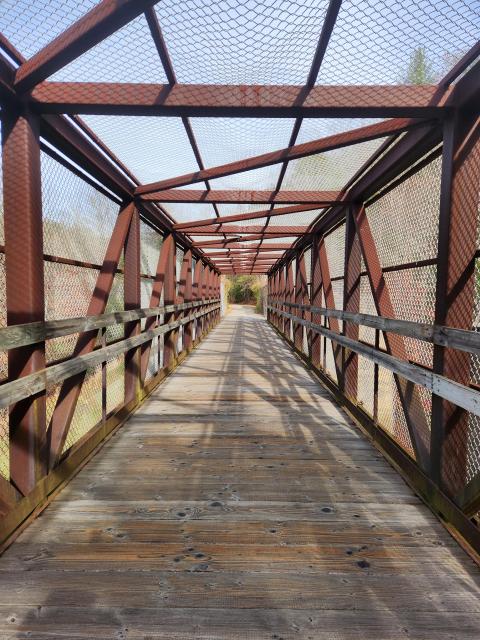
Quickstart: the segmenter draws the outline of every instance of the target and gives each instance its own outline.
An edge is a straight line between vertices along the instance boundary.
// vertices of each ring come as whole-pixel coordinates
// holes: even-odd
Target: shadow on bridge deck
[[[479,571],[429,511],[357,429],[263,319],[249,308],[236,306],[228,316],[119,431],[0,559],[1,602],[0,638],[149,639],[153,638],[258,639],[457,639],[478,638],[480,626]]]

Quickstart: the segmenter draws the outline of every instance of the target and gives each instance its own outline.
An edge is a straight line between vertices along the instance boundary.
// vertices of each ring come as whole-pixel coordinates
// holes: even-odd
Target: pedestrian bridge
[[[195,0],[1,0],[0,11],[0,639],[151,640],[471,640],[480,637],[480,29],[478,3],[461,0],[284,0],[199,2]],[[254,291],[257,306],[234,306],[234,291]]]
[[[236,306],[202,343],[109,440],[4,554],[0,566],[1,602],[0,635],[6,638],[201,638],[476,638],[479,620],[479,569],[350,417],[261,316],[248,307]]]

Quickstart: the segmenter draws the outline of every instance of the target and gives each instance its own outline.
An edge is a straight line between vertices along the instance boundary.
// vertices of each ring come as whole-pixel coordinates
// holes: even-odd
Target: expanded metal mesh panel
[[[116,274],[113,283],[108,299],[105,312],[108,313],[124,310],[124,279],[123,274]],[[106,330],[106,343],[118,340],[124,337],[124,324],[118,324],[108,327]]]
[[[437,158],[367,208],[367,215],[373,237],[375,241],[381,264],[383,268],[436,257],[438,241],[438,229],[440,194],[441,159]]]
[[[265,153],[275,149],[280,149],[288,146],[289,141],[294,123],[293,119],[247,118],[192,118],[191,122],[202,158],[206,167],[225,164]],[[210,180],[211,189],[274,189],[278,180],[280,169],[280,164],[270,166]]]
[[[467,483],[474,479],[480,472],[480,417],[470,414],[468,415],[468,430],[467,453],[467,464],[465,481]]]
[[[102,264],[120,207],[46,154],[41,153],[42,179],[42,196],[44,252],[51,255],[98,264]]]
[[[371,289],[370,283],[367,276],[361,276],[360,281],[360,293],[359,312],[363,314],[367,314],[376,316],[377,314],[374,300]],[[375,329],[360,325],[359,328],[359,340],[366,342],[372,345],[375,345]]]
[[[355,174],[377,149],[382,144],[383,138],[369,141],[290,161],[281,187],[286,190],[340,190]]]
[[[323,209],[316,209],[316,210],[300,212],[271,217],[268,227],[270,230],[274,231],[276,226],[297,225],[309,225],[322,213]],[[273,207],[277,209],[282,207]]]
[[[102,367],[99,365],[87,371],[67,437],[64,447],[64,452],[70,448],[102,419]]]
[[[84,317],[87,312],[94,290],[98,274],[98,270],[45,261],[44,266],[45,290],[45,316],[47,320],[58,320],[73,317]],[[66,358],[72,355],[77,339],[79,334],[75,333],[46,341],[46,357],[48,362]]]
[[[328,261],[330,276],[332,278],[344,275],[345,247],[345,225],[341,225],[336,229],[325,237],[324,242]]]
[[[394,377],[392,372],[382,367],[379,367],[378,380],[378,424],[386,431],[413,457],[414,453],[403,410]]]
[[[375,366],[372,361],[362,356],[358,356],[357,391],[357,401],[368,414],[373,417],[374,411],[374,372]]]
[[[156,47],[151,37],[149,28],[144,16],[140,15],[132,21],[55,73],[50,79],[55,81],[98,82],[119,82],[166,83],[167,81]]]
[[[316,47],[328,2],[324,0],[303,0],[299,1],[281,0],[242,3],[223,0],[212,3],[203,3],[196,0],[168,0],[158,3],[155,7],[179,82],[241,84],[247,83],[266,84],[303,84],[306,80]]]
[[[141,262],[141,273],[153,276],[156,274],[159,256],[163,240],[162,236],[148,225],[141,221],[140,224],[140,240]]]
[[[24,56],[30,57],[54,39],[96,5],[99,0],[34,0],[2,0],[0,15],[0,30]]]
[[[343,310],[344,282],[342,278],[341,280],[337,280],[332,282],[332,290],[334,299],[335,309]],[[339,319],[338,322],[340,334],[343,330],[343,320]]]
[[[7,479],[11,478],[10,477],[9,443],[8,413],[8,409],[3,407],[0,411],[0,475]]]
[[[124,355],[122,354],[106,363],[106,410],[108,414],[124,402],[124,374],[125,370],[124,365]]]
[[[158,118],[143,116],[116,116],[88,115],[83,118],[88,125],[126,166],[131,170],[140,181],[145,183],[158,181],[198,170],[198,166],[185,130],[181,118],[169,117]],[[203,189],[205,184],[200,182],[197,188]]]
[[[177,222],[187,222],[197,220],[212,218],[212,223],[215,221],[216,215],[215,211],[212,205],[207,203],[197,203],[193,204],[185,203],[161,203],[162,208]]]
[[[385,274],[385,281],[391,296],[395,318],[424,323],[434,323],[435,309],[436,266],[426,267],[389,272]],[[410,338],[404,338],[407,353],[409,358],[426,366],[432,366],[433,356],[433,345],[424,341],[417,340]]]
[[[335,367],[334,351],[333,350],[335,345],[333,344],[331,340],[327,339],[325,341],[325,369],[328,374],[334,381],[338,383],[338,380]]]
[[[422,84],[434,82],[443,76],[453,65],[478,39],[478,7],[476,3],[462,0],[394,0],[387,2],[373,2],[369,0],[344,0],[318,78],[318,84]]]

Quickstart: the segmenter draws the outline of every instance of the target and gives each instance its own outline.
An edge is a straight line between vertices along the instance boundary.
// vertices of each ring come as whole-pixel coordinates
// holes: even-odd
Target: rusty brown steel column
[[[286,294],[285,298],[286,302],[294,302],[294,290],[293,275],[292,271],[293,267],[293,260],[289,260],[286,266]],[[291,340],[291,336],[292,320],[288,317],[285,321],[285,335],[288,340]],[[292,312],[292,308],[287,306],[286,311],[291,314]]]
[[[269,274],[267,280],[267,300],[269,305],[273,302],[272,289],[272,280],[274,276],[274,274]],[[272,323],[272,311],[269,309],[267,309],[267,320]]]
[[[42,206],[39,130],[37,117],[26,111],[21,114],[3,113],[2,142],[4,207],[7,325],[44,321],[44,284]],[[27,495],[46,471],[46,393],[42,392],[9,407],[10,480],[22,494]],[[40,342],[33,345],[8,350],[8,376],[11,381],[45,368],[45,342]]]
[[[164,306],[176,304],[176,250],[175,243],[173,236],[169,236],[169,242],[166,248],[164,279],[163,289],[164,293]],[[176,342],[177,334],[177,330],[171,330],[164,334],[163,361],[163,367],[169,366],[173,361],[177,354],[177,347]],[[174,321],[176,314],[172,312],[165,314],[164,320],[165,324]]]
[[[201,297],[202,275],[203,264],[201,260],[197,258],[195,265],[193,277],[192,290],[192,300],[196,302],[200,301]],[[192,324],[192,333],[194,330],[194,338],[196,342],[200,334],[201,319],[195,319]],[[199,311],[199,307],[194,307],[195,312]]]
[[[480,119],[467,114],[456,112],[445,120],[441,186],[435,319],[436,324],[468,330],[472,330],[475,299],[475,257],[478,233],[478,197],[480,186]],[[467,476],[469,427],[469,413],[433,394],[432,400],[431,451],[431,473],[435,482],[454,495],[464,488]],[[470,353],[434,345],[433,370],[467,387],[470,383]]]
[[[308,304],[308,293],[306,277],[305,258],[303,251],[296,259],[295,295],[295,303],[301,305]],[[294,345],[301,353],[303,350],[303,338],[304,328],[302,324],[295,323],[294,328]],[[295,312],[300,319],[304,319],[304,313],[302,309],[296,309]]]
[[[278,302],[283,303],[285,300],[285,273],[283,265],[278,271]],[[279,321],[278,328],[283,335],[284,333],[284,327],[285,321],[284,316],[279,315]],[[282,305],[281,310],[286,311],[290,311],[283,306]]]
[[[336,306],[331,281],[328,257],[325,245],[324,238],[321,238],[319,245],[319,261],[325,301],[325,307],[335,310]],[[332,351],[333,351],[338,386],[343,391],[344,385],[342,363],[342,351],[338,344],[331,340]],[[328,324],[331,330],[336,333],[340,333],[340,328],[338,319],[334,317],[328,317]]]
[[[182,266],[182,271],[180,279],[179,296],[182,302],[187,303],[192,302],[192,250],[187,250],[184,254]],[[183,349],[185,350],[190,348],[192,344],[192,323],[191,321],[184,325],[183,338]],[[195,309],[189,308],[183,313],[184,317],[188,316],[194,313]]]
[[[323,288],[322,273],[320,265],[320,258],[319,249],[321,240],[321,236],[317,235],[313,238],[312,246],[311,261],[311,271],[312,277],[310,299],[311,306],[322,307],[322,290]],[[322,338],[320,334],[312,332],[310,334],[310,350],[312,365],[319,367],[321,364],[321,342]],[[321,314],[313,312],[312,315],[312,322],[320,325],[322,320]]]
[[[346,217],[345,242],[344,292],[343,307],[346,312],[359,313],[360,307],[360,286],[361,260],[361,249],[352,210],[348,209]],[[353,351],[344,348],[343,372],[344,380],[344,393],[352,400],[356,401],[358,386],[358,355]],[[343,326],[343,333],[349,338],[358,341],[359,337],[359,325],[345,320]]]
[[[124,257],[124,310],[140,309],[141,305],[140,270],[140,221],[139,212],[136,207],[133,212],[127,237],[125,242]],[[141,389],[141,350],[139,346],[125,353],[124,360],[125,368],[124,381],[125,403],[135,400],[139,401]],[[125,324],[125,338],[129,338],[139,334],[141,330],[140,319]]]

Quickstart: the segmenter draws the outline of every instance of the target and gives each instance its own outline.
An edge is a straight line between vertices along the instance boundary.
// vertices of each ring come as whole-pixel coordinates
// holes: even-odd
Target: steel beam
[[[140,186],[135,191],[136,195],[140,195],[197,183],[209,179],[214,179],[290,161],[378,138],[395,133],[400,133],[413,126],[417,122],[410,119],[393,119],[343,132],[305,143],[291,146],[275,151],[219,166]]]
[[[345,227],[345,257],[343,310],[358,314],[360,310],[360,277],[362,262],[360,244],[352,211],[347,212]],[[343,373],[344,377],[344,393],[353,401],[357,401],[358,379],[358,356],[356,352],[344,349]],[[348,338],[359,341],[359,326],[354,323],[343,321],[343,334]]]
[[[294,117],[329,117],[428,118],[439,117],[452,89],[439,91],[437,85],[386,85],[354,86],[316,85],[312,87],[284,85],[217,85],[133,83],[43,82],[33,90],[32,105],[42,113],[117,115],[138,115],[188,117]]]
[[[323,289],[322,272],[320,265],[320,244],[322,240],[320,236],[315,236],[312,243],[311,262],[311,280],[310,302],[311,306],[322,307],[322,293]],[[310,344],[310,355],[312,363],[317,367],[321,366],[321,337],[319,333],[309,332]],[[322,319],[320,314],[316,313],[312,313],[312,322],[319,325]]]
[[[37,117],[27,112],[15,114],[6,111],[3,115],[2,130],[3,186],[7,325],[12,325],[45,320],[43,244],[41,172],[40,163],[39,126]],[[23,495],[27,495],[46,471],[46,396],[44,391],[10,406],[9,414],[10,479],[12,483]],[[8,376],[11,381],[45,368],[45,342],[12,349],[8,353]]]
[[[124,260],[125,265],[124,272],[124,306],[125,310],[137,309],[141,307],[140,268],[140,219],[138,209],[135,208],[132,215],[129,231],[125,241]],[[125,402],[138,401],[141,395],[141,349],[138,347],[125,353],[124,360],[124,392]],[[139,334],[141,330],[140,319],[125,324],[125,338],[133,337]]]
[[[222,216],[216,219],[210,218],[198,220],[194,220],[184,223],[177,223],[173,225],[173,229],[183,231],[186,229],[192,229],[192,234],[196,234],[193,230],[202,227],[232,222],[236,222],[267,217],[273,217],[314,210],[318,208],[316,204],[301,205],[278,208],[273,210],[269,209],[241,214],[235,214],[227,216]]]
[[[337,203],[342,199],[342,193],[337,191],[282,191],[278,192],[272,191],[243,190],[167,190],[145,194],[139,197],[144,202],[181,203],[211,203],[226,204],[230,203],[263,204],[268,203],[277,204],[314,204],[319,208]]]
[[[295,293],[294,300],[296,304],[304,304],[308,303],[308,293],[304,252],[301,255],[297,256],[296,263],[295,288]],[[303,350],[303,326],[299,324],[294,323],[294,344],[297,349],[302,352]],[[304,318],[303,310],[298,310],[298,314],[301,319],[310,319],[308,318]]]

